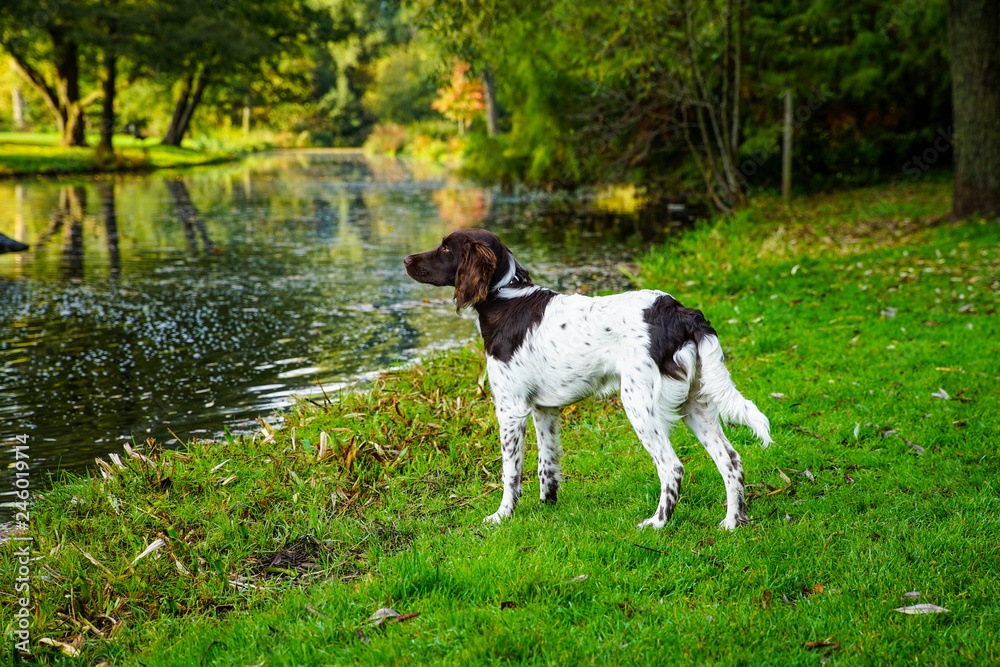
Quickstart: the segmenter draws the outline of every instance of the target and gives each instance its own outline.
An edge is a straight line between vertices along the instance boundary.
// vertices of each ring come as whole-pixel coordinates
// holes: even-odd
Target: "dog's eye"
[[[441,249],[442,252],[450,252],[450,249],[446,246],[442,246]]]

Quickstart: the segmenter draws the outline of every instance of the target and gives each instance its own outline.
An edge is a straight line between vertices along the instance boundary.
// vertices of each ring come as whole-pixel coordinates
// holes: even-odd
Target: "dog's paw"
[[[744,517],[730,517],[728,516],[719,523],[719,527],[723,529],[732,531],[741,526],[749,524],[749,521]]]
[[[495,513],[488,516],[483,519],[483,523],[489,525],[498,525],[510,516],[502,514],[499,511]]]
[[[665,520],[661,520],[656,516],[655,516],[640,522],[636,527],[641,530],[647,527],[651,527],[655,530],[662,528],[666,522]]]

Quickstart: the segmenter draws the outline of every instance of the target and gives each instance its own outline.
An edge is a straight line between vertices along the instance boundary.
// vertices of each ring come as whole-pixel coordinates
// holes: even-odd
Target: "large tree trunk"
[[[114,108],[117,61],[117,56],[110,46],[104,53],[105,75],[103,86],[104,93],[100,126],[100,138],[97,152],[109,155],[113,154],[113,137],[115,125],[115,117]]]
[[[994,0],[948,0],[954,127],[954,180],[953,217],[965,218],[977,213],[992,217],[1000,215],[1000,5]]]
[[[79,79],[79,49],[77,43],[63,34],[61,30],[52,29],[50,33],[55,53],[57,77],[57,91],[61,114],[61,146],[86,146],[84,115],[80,98]]]
[[[493,74],[492,66],[487,64],[484,70],[483,76],[484,88],[485,118],[487,127],[488,137],[494,137],[497,133],[497,112],[495,94],[495,84]]]
[[[181,142],[189,127],[194,112],[201,100],[205,89],[209,83],[208,66],[202,66],[197,73],[197,83],[192,94],[191,87],[196,75],[192,72],[185,76],[170,125],[161,143],[165,145],[181,146]]]

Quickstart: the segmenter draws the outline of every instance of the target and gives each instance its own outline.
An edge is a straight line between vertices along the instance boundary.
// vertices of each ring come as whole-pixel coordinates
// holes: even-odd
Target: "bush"
[[[369,154],[380,154],[397,155],[407,146],[407,133],[405,128],[395,123],[382,123],[375,126],[363,146],[364,151]]]

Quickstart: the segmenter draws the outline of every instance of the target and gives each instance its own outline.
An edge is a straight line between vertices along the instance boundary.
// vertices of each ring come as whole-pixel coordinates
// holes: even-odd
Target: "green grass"
[[[3,132],[0,136],[0,177],[18,177],[34,175],[54,176],[71,174],[150,170],[152,169],[204,165],[232,159],[234,153],[221,151],[208,151],[160,145],[156,139],[142,140],[123,135],[114,137],[115,156],[98,160],[93,147],[62,147],[58,145],[58,135],[49,133],[25,133]],[[93,146],[97,144],[97,135],[88,137],[88,143]]]
[[[659,664],[667,662],[764,665],[867,664],[989,664],[1000,659],[998,429],[1000,425],[997,304],[1000,297],[1000,226],[995,222],[948,223],[942,216],[950,202],[940,185],[885,199],[872,190],[804,201],[791,214],[768,200],[735,217],[704,225],[643,258],[641,286],[667,289],[688,305],[702,307],[720,333],[736,383],[771,419],[775,445],[762,451],[744,428],[728,429],[746,468],[751,525],[730,533],[716,528],[725,513],[723,484],[708,457],[683,426],[672,440],[687,469],[679,508],[663,531],[636,531],[635,524],[653,511],[659,494],[655,473],[614,398],[581,403],[564,411],[565,481],[557,507],[540,505],[529,455],[525,496],[512,521],[492,529],[479,523],[500,502],[497,434],[479,347],[472,346],[387,375],[365,393],[344,393],[321,405],[303,404],[277,433],[191,444],[183,454],[144,449],[151,463],[127,458],[100,478],[59,483],[33,505],[35,613],[32,635],[69,643],[82,654],[72,659],[41,645],[36,657],[42,664],[243,665],[426,664]],[[381,606],[420,616],[377,628],[365,622]],[[0,626],[10,628],[12,575],[2,571]],[[893,611],[918,601],[937,604],[950,612],[916,617]],[[157,538],[167,545],[130,565]],[[322,458],[320,431],[329,434]]]

